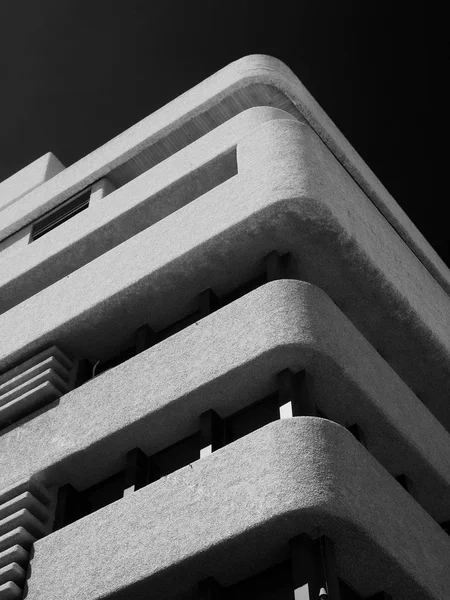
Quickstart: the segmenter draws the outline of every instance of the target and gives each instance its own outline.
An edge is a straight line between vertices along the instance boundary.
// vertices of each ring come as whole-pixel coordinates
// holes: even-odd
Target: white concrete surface
[[[65,168],[55,155],[49,152],[12,175],[8,178],[0,183],[0,212],[2,211],[39,186],[64,170]],[[3,214],[0,218],[3,219]]]
[[[444,263],[353,148],[289,68],[280,61],[271,57],[260,55],[251,55],[234,62],[217,73],[73,165],[50,182],[24,197],[20,203],[4,211],[0,228],[0,239],[7,237],[91,183],[113,171],[138,154],[154,146],[155,161],[162,160],[211,130],[211,122],[218,125],[240,112],[255,105],[270,105],[287,110],[300,119],[308,122],[375,205],[402,237],[431,273],[448,292],[450,288],[450,272]]]

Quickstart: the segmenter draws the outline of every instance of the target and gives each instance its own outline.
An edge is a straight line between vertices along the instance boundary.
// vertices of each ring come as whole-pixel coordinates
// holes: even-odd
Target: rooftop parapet
[[[62,171],[66,168],[53,153],[49,152],[25,167],[0,183],[0,212],[30,192]]]
[[[101,177],[108,175],[115,186],[119,187],[194,141],[238,113],[255,106],[271,106],[283,109],[311,126],[379,210],[448,293],[450,289],[450,272],[445,264],[366,164],[289,68],[277,59],[262,55],[253,55],[237,60],[65,170],[51,181],[26,195],[19,204],[7,208],[2,216],[0,240],[10,236]]]

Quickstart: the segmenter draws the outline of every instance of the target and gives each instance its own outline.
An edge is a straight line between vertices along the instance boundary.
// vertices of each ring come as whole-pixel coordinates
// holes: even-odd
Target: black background
[[[450,250],[444,199],[432,192],[428,134],[429,83],[426,28],[421,15],[402,3],[340,0],[218,2],[214,0],[146,0],[2,0],[0,7],[0,124],[1,144],[0,181],[50,150],[67,166],[237,58],[254,53],[270,54],[282,60],[293,70],[443,258],[450,265]]]

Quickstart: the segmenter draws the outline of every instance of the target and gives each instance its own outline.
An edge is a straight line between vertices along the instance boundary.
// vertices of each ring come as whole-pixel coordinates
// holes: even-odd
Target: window
[[[90,199],[91,190],[91,186],[83,190],[70,199],[51,211],[35,222],[32,229],[30,242],[34,241],[79,213],[88,208]]]

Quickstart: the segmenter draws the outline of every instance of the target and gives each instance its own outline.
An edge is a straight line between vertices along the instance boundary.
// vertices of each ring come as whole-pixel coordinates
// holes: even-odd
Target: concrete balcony
[[[213,575],[222,585],[229,585],[265,568],[286,557],[289,539],[303,532],[314,537],[325,534],[334,542],[338,573],[364,597],[385,590],[399,600],[445,600],[450,584],[450,539],[349,433],[337,424],[318,418],[295,418],[274,423],[99,511],[37,542],[31,565],[27,600],[99,600],[105,598],[142,600],[150,596],[163,600],[179,597],[200,579]]]
[[[196,296],[206,288],[212,288],[219,296],[259,273],[265,255],[274,249],[293,254],[295,266],[291,274],[321,287],[328,294],[443,424],[449,427],[448,396],[450,389],[450,302],[448,296],[312,131],[306,126],[287,118],[266,122],[239,144],[237,149],[238,175],[141,232],[0,316],[1,338],[0,367],[6,369],[49,344],[57,344],[69,353],[95,361],[117,352],[133,330],[146,323],[157,331],[190,313]]]
[[[323,292],[311,285],[290,280],[279,280],[259,288],[146,351],[63,396],[58,405],[0,436],[0,485],[7,486],[18,477],[37,476],[49,486],[69,483],[81,490],[121,470],[126,452],[138,446],[149,456],[198,431],[200,414],[212,408],[225,417],[276,391],[276,374],[288,368],[295,372],[304,369],[313,377],[318,407],[331,419],[345,425],[359,424],[364,432],[368,450],[394,476],[404,473],[414,482],[416,500],[439,522],[449,519],[448,499],[450,480],[450,436],[392,369]]]

